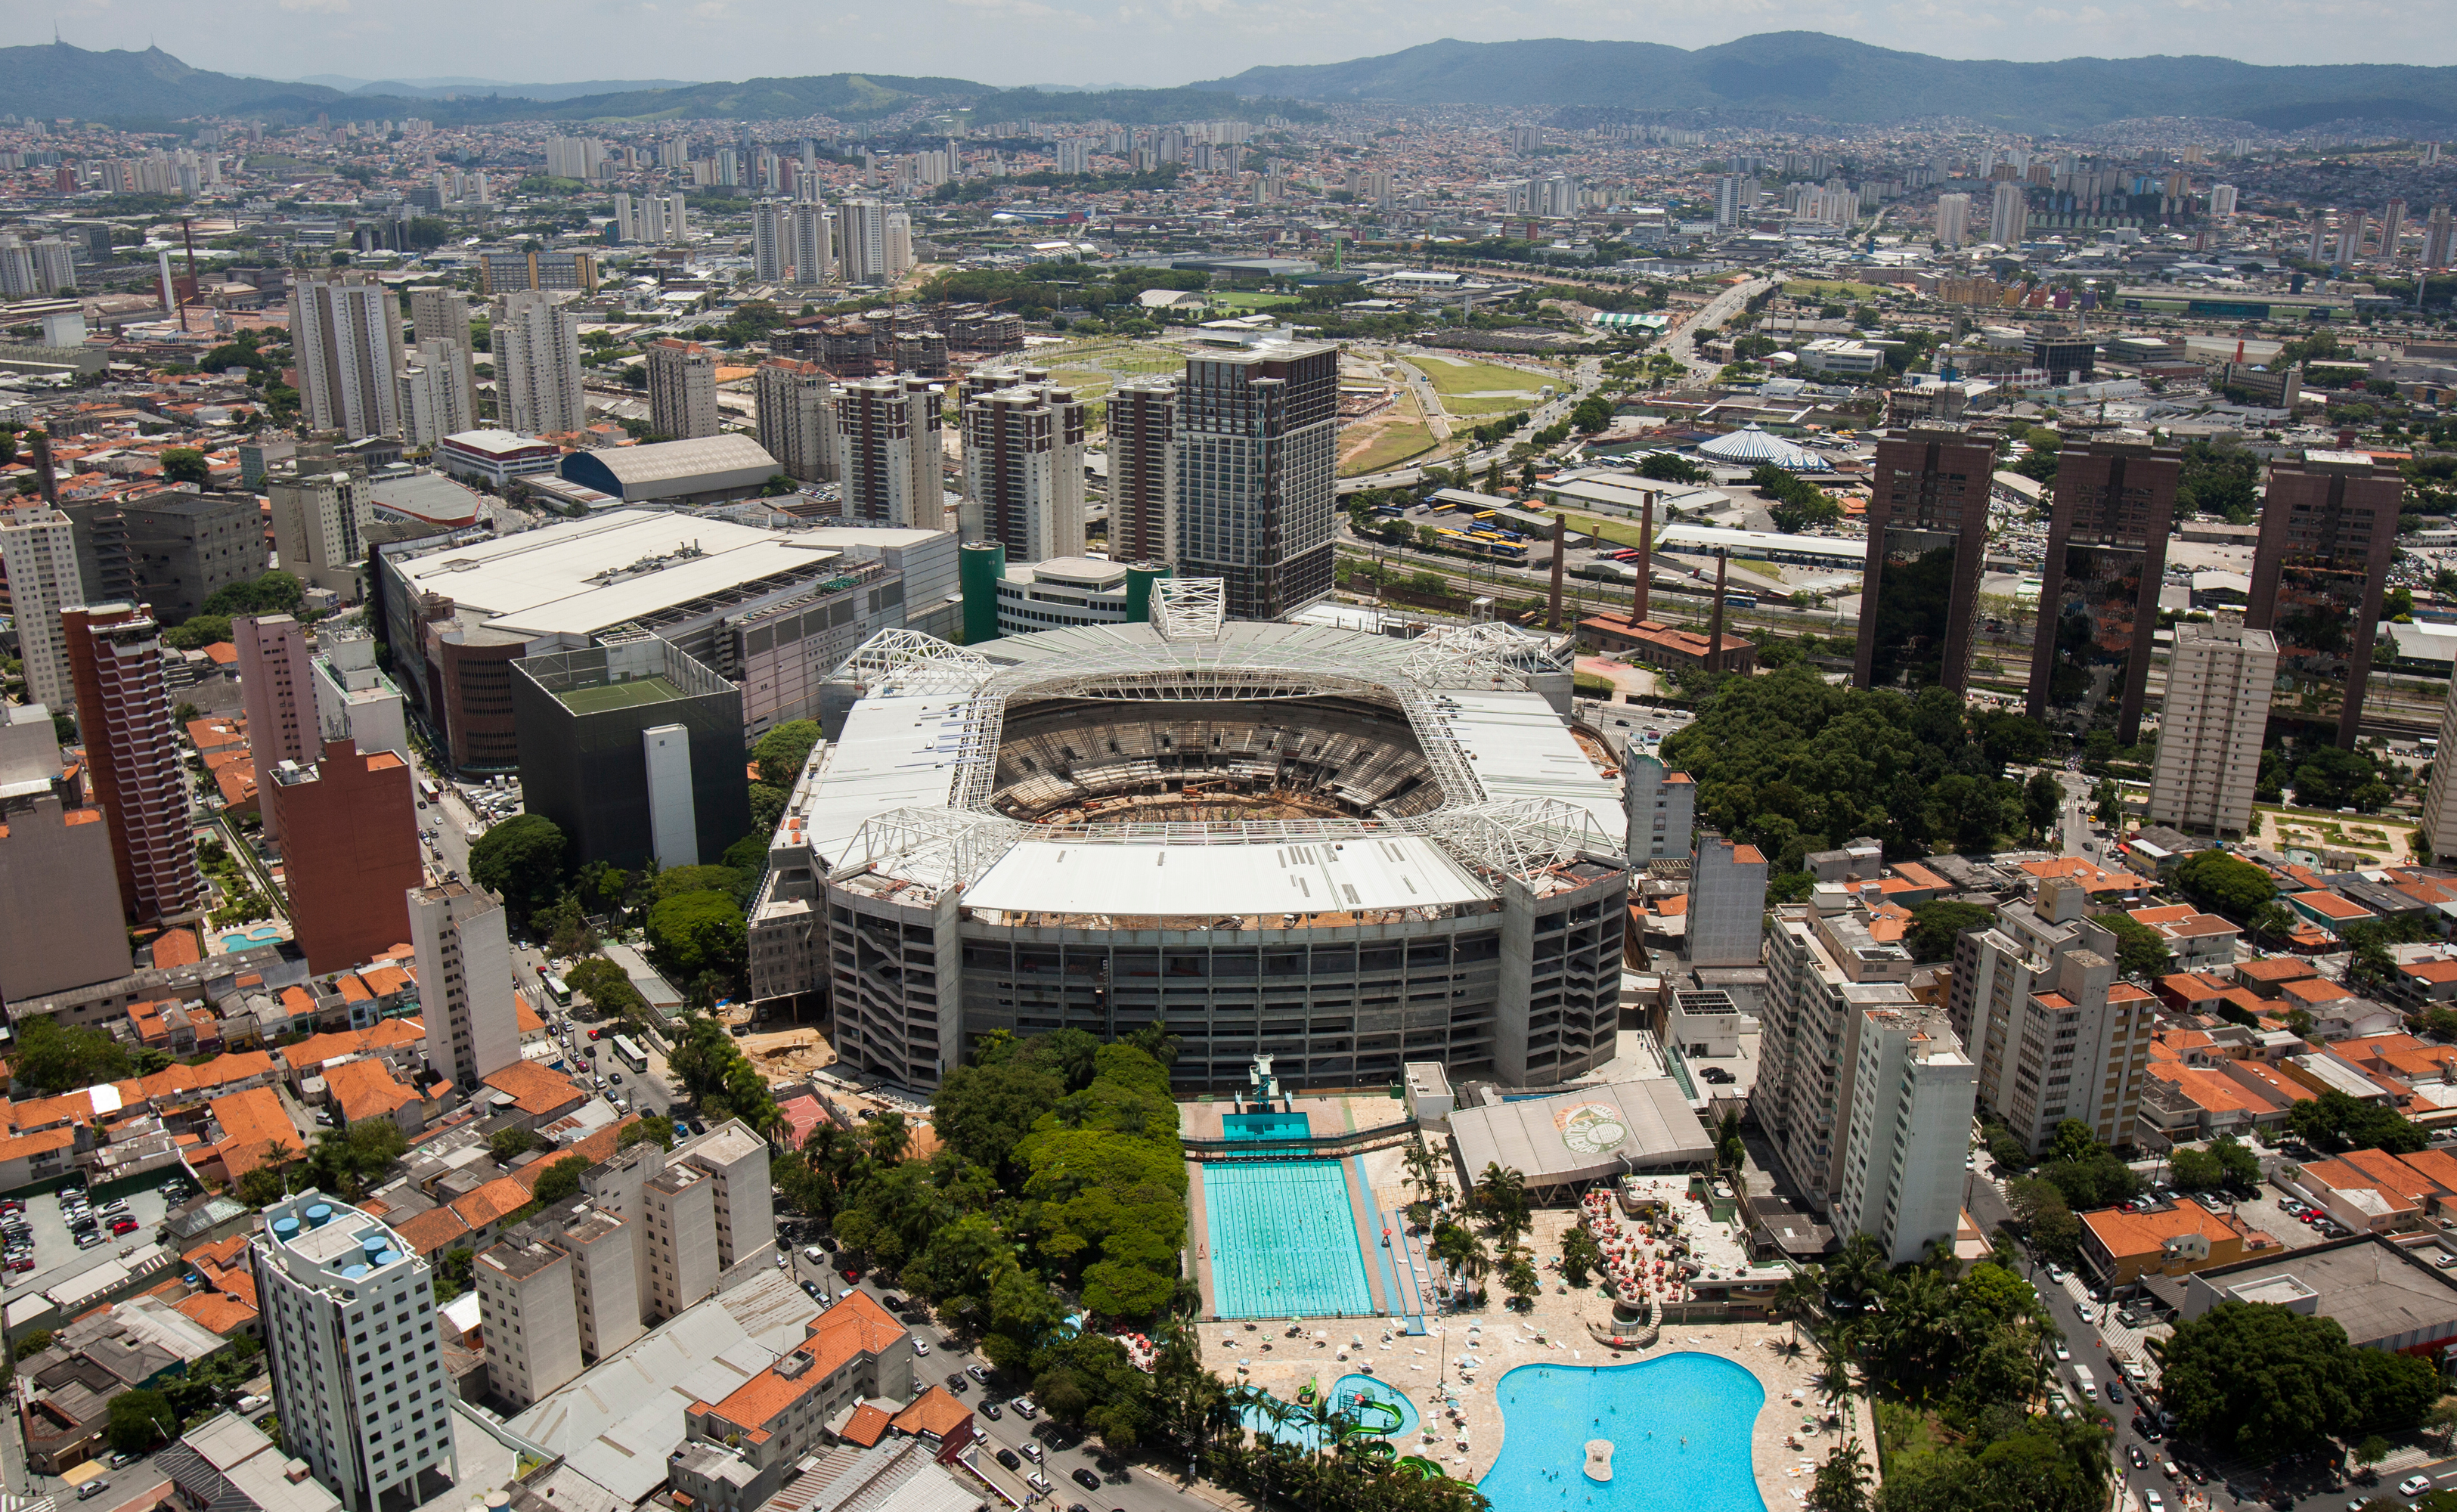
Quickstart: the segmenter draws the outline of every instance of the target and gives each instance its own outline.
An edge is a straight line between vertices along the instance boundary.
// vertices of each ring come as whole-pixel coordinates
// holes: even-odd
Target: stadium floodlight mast
[[[865,693],[958,694],[974,690],[995,668],[979,654],[921,632],[893,628],[875,633],[829,674],[829,681],[849,681],[860,685]]]
[[[1153,586],[1149,614],[1154,631],[1165,640],[1176,642],[1218,640],[1227,622],[1224,580],[1216,578],[1172,578],[1158,580]]]

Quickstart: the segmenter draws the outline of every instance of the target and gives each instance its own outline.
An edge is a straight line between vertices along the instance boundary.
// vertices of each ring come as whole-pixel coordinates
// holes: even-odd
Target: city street
[[[1735,285],[1717,297],[1673,333],[1662,348],[1695,376],[1711,377],[1721,371],[1721,364],[1699,357],[1696,339],[1718,328],[1752,297],[1772,286],[1769,280],[1756,280]]]

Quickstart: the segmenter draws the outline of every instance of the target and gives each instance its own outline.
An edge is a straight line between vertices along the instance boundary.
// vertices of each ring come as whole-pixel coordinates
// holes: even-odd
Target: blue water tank
[[[294,1215],[284,1215],[275,1219],[272,1227],[276,1239],[285,1243],[297,1238],[301,1229],[299,1220]]]
[[[402,1258],[399,1252],[385,1248],[375,1255],[372,1262],[375,1268],[380,1270],[396,1262]]]
[[[304,1221],[310,1230],[320,1229],[331,1220],[334,1212],[329,1204],[319,1202],[307,1206],[303,1211]]]
[[[353,1279],[362,1277],[368,1274],[369,1268],[363,1264],[353,1264],[342,1267],[341,1274],[344,1278]]]

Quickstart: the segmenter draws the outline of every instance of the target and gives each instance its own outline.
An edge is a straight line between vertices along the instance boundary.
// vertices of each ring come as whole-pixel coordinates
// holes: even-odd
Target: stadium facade
[[[1183,1090],[1243,1085],[1252,1056],[1267,1051],[1290,1084],[1363,1087],[1395,1082],[1412,1060],[1539,1087],[1581,1074],[1614,1056],[1627,876],[1620,797],[1601,748],[1591,753],[1567,724],[1566,645],[1490,623],[1403,640],[1321,626],[1222,621],[1216,583],[1162,584],[1150,623],[1073,627],[961,649],[905,631],[882,633],[838,671],[855,700],[794,789],[752,915],[754,996],[828,1003],[842,1060],[914,1088],[933,1087],[981,1033],[1081,1027],[1109,1040],[1157,1020],[1182,1040],[1174,1078]]]

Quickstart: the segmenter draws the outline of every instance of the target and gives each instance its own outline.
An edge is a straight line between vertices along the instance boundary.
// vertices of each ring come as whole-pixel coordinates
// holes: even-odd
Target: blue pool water
[[[1217,1315],[1224,1318],[1359,1315],[1374,1312],[1347,1183],[1339,1161],[1211,1162],[1201,1167]]]
[[[1505,1418],[1499,1459],[1478,1486],[1497,1508],[1603,1512],[1654,1512],[1676,1505],[1687,1512],[1766,1512],[1752,1469],[1749,1435],[1765,1398],[1751,1372],[1733,1361],[1703,1354],[1680,1353],[1639,1363],[1600,1368],[1546,1364],[1518,1367],[1505,1374],[1497,1384],[1497,1400]],[[1612,1481],[1599,1484],[1584,1476],[1585,1443],[1599,1438],[1614,1443]]]
[[[1411,1454],[1420,1417],[1413,1402],[1395,1388],[1373,1376],[1353,1374],[1340,1377],[1332,1387],[1329,1403],[1334,1410],[1349,1413],[1354,1427],[1364,1429],[1368,1437],[1389,1438],[1399,1454]],[[1271,1435],[1286,1442],[1311,1452],[1319,1449],[1322,1431],[1306,1419],[1311,1404],[1289,1402],[1295,1410],[1288,1419],[1275,1427],[1259,1406],[1247,1406],[1241,1417],[1249,1430]],[[1398,1425],[1392,1427],[1387,1414],[1373,1410],[1373,1403],[1385,1403],[1399,1414]]]
[[[1302,1112],[1270,1112],[1266,1113],[1223,1115],[1223,1139],[1235,1140],[1304,1139],[1310,1137],[1310,1116]]]
[[[279,929],[272,925],[261,925],[251,929],[226,933],[221,938],[223,948],[226,953],[278,942],[282,938]]]

